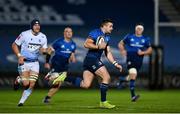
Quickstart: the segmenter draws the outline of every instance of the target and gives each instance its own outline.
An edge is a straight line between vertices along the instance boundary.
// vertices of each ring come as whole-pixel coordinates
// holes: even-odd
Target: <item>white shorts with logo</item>
[[[24,62],[24,64],[22,65],[18,65],[18,71],[21,75],[22,72],[28,71],[32,72],[30,71],[34,72],[39,73],[39,62],[37,61],[35,62]]]

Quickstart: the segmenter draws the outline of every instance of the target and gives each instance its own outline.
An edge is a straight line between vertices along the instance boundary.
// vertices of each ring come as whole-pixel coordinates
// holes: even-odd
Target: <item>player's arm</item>
[[[85,48],[92,49],[99,49],[98,45],[95,45],[93,39],[89,37],[88,37],[85,42],[84,45]]]
[[[118,44],[118,46],[119,50],[122,55],[122,56],[126,56],[127,54],[125,47],[125,44],[122,39]]]
[[[139,56],[144,55],[150,55],[152,53],[152,49],[150,41],[150,38],[147,38],[145,45],[145,47],[148,49],[141,51],[143,50],[138,50],[138,55],[141,55]]]
[[[20,64],[24,64],[24,58],[20,53],[18,45],[14,42],[12,45],[12,49],[15,54],[18,58],[18,63]]]
[[[19,57],[21,56],[18,45],[14,42],[13,41],[12,48],[12,49],[16,56]]]
[[[72,53],[69,59],[69,62],[75,63],[76,61],[75,53]]]
[[[102,44],[96,45],[95,46],[93,39],[89,37],[88,37],[84,44],[84,47],[90,49],[105,49],[107,45],[105,42],[100,43]]]
[[[47,39],[45,35],[44,34],[45,40],[44,38],[44,42],[41,48],[40,49],[40,53],[44,54],[45,56],[47,53],[47,47],[48,49],[47,44]]]
[[[138,53],[138,55],[150,55],[152,52],[152,47],[147,48],[145,51],[143,51],[139,50]]]
[[[120,65],[119,64],[117,61],[115,61],[111,51],[110,46],[107,46],[105,50],[105,54],[110,63],[111,63],[117,68],[121,71],[122,71],[122,66]]]
[[[47,48],[46,51],[45,55],[46,55],[45,59],[45,63],[44,67],[48,69],[50,69],[50,64],[49,63],[51,56],[54,51],[53,46],[52,48],[51,46]]]

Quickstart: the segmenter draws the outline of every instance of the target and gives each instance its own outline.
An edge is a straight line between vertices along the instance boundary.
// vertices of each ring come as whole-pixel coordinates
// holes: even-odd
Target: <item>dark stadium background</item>
[[[138,113],[152,113],[156,112],[165,113],[169,113],[180,112],[180,90],[180,51],[180,0],[0,0],[0,113],[55,113],[75,113]],[[105,57],[102,58],[110,73],[111,77],[110,89],[109,89],[107,98],[114,104],[116,105],[116,108],[111,110],[99,108],[99,79],[94,81],[91,88],[87,90],[77,88],[68,83],[64,83],[59,92],[52,98],[52,102],[48,105],[43,104],[42,101],[48,90],[48,84],[44,80],[44,76],[48,71],[43,67],[44,59],[41,55],[39,59],[41,64],[40,77],[36,84],[36,88],[23,107],[17,107],[18,101],[22,93],[23,89],[14,92],[12,87],[14,80],[18,74],[17,69],[17,59],[13,53],[11,47],[11,45],[21,32],[30,28],[30,21],[35,18],[40,19],[41,23],[42,32],[46,34],[48,39],[48,44],[51,44],[54,40],[63,35],[63,29],[68,26],[72,27],[74,32],[74,40],[77,44],[77,52],[76,50],[77,63],[70,64],[69,75],[82,77],[82,62],[87,51],[83,46],[85,40],[91,30],[99,27],[99,23],[106,18],[111,18],[114,22],[114,29],[111,35],[111,39],[110,43],[112,50],[114,56],[118,62],[125,66],[125,60],[119,53],[117,46],[118,42],[128,33],[133,33],[135,24],[143,21],[145,29],[144,34],[150,37],[153,47],[153,53],[151,57],[145,57],[142,68],[136,82],[136,92],[142,97],[136,102],[131,102],[128,84],[125,89],[117,89],[118,80],[119,76],[124,76],[126,72],[120,73],[109,63]],[[159,41],[158,46],[155,38],[155,33],[158,33],[157,27],[155,28],[156,23],[155,19],[159,20],[159,35],[158,34]],[[159,2],[159,8],[155,10],[157,5]],[[159,12],[159,15],[154,15]]]
[[[153,0],[85,0],[13,0],[1,0],[0,5],[0,48],[1,52],[0,57],[0,87],[6,87],[11,88],[13,81],[18,74],[17,71],[17,67],[16,58],[13,54],[11,48],[11,44],[22,31],[29,29],[29,24],[31,20],[35,17],[39,18],[41,22],[42,26],[42,32],[46,34],[48,39],[49,44],[58,37],[62,36],[63,28],[67,26],[71,26],[74,31],[74,39],[78,46],[77,50],[77,54],[78,62],[70,65],[70,75],[77,76],[82,76],[82,61],[84,57],[87,50],[83,48],[83,42],[88,35],[88,32],[93,29],[98,27],[102,19],[107,18],[111,18],[114,22],[114,30],[112,34],[112,38],[110,44],[113,49],[113,53],[115,57],[118,61],[124,65],[125,61],[119,53],[117,46],[118,42],[128,33],[134,33],[134,25],[138,22],[143,22],[145,26],[145,30],[144,34],[151,37],[152,44],[154,44],[154,4]],[[180,40],[179,36],[178,28],[172,27],[167,27],[163,28],[160,28],[160,44],[163,48],[163,74],[163,82],[162,88],[180,88],[180,59],[179,61],[180,55],[179,51],[180,46],[179,44]],[[149,87],[149,80],[151,77],[149,69],[150,68],[149,63],[150,59],[146,57],[137,83],[138,87],[147,88]],[[112,77],[112,81],[111,86],[115,87],[119,76],[122,75],[104,58],[104,60]],[[171,21],[168,16],[164,12],[162,5],[159,11],[159,20],[163,22],[169,22]],[[41,78],[37,86],[44,87],[43,78],[44,74],[48,72],[43,67],[43,57],[40,58],[41,64]],[[179,8],[180,2],[173,0],[169,0],[169,2],[179,14],[180,12]],[[48,6],[47,7],[43,9],[44,6]]]

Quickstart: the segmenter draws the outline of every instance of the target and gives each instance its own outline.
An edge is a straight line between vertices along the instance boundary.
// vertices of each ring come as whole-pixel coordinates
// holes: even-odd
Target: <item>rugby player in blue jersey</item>
[[[127,34],[124,39],[120,41],[118,45],[120,52],[123,56],[127,58],[127,62],[128,76],[126,77],[120,77],[120,85],[121,85],[123,81],[130,81],[130,85],[131,99],[132,102],[136,101],[140,96],[135,94],[135,82],[138,72],[140,69],[142,65],[143,61],[143,57],[146,55],[150,55],[152,53],[152,49],[149,37],[144,36],[143,34],[144,28],[143,24],[140,23],[135,26],[135,34]]]
[[[66,27],[64,30],[64,37],[62,37],[58,39],[49,47],[47,51],[49,55],[46,56],[46,62],[45,67],[49,69],[51,68],[49,75],[46,75],[45,79],[49,80],[51,83],[51,88],[48,93],[46,97],[45,95],[44,102],[45,103],[49,103],[51,98],[58,90],[62,83],[65,79],[67,75],[68,68],[68,64],[71,62],[75,62],[76,60],[75,55],[76,45],[74,41],[72,39],[73,32],[71,28],[70,27]],[[51,56],[54,51],[54,56],[52,58],[50,63],[49,61]]]
[[[102,79],[100,85],[100,92],[101,96],[100,107],[103,108],[109,108],[107,109],[113,108],[116,106],[111,104],[106,100],[106,98],[108,87],[110,80],[110,76],[105,66],[101,60],[102,53],[104,52],[106,56],[110,63],[112,63],[117,69],[121,71],[122,70],[122,66],[117,63],[114,59],[109,45],[110,36],[109,36],[113,29],[113,24],[112,20],[108,19],[106,19],[102,21],[100,25],[100,28],[92,30],[86,40],[84,44],[84,47],[88,49],[88,51],[84,60],[83,66],[84,70],[83,75],[83,80],[72,78],[69,75],[66,80],[73,83],[77,86],[84,88],[89,88],[95,76],[99,76]]]

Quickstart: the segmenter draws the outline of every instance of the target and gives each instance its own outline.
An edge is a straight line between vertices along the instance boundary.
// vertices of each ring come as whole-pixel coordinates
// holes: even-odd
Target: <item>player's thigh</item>
[[[91,84],[93,80],[94,76],[94,74],[87,70],[86,69],[83,73],[83,86],[89,87]]]
[[[39,62],[34,62],[30,63],[30,70],[32,73],[36,72],[34,73],[39,74]]]
[[[30,74],[28,64],[24,63],[23,65],[18,65],[18,71],[20,76],[22,80],[23,85],[25,86],[29,85],[29,72]]]
[[[30,88],[33,88],[35,86],[35,82],[38,80],[39,74],[39,62],[34,62],[30,63],[30,79],[29,77],[30,83]]]
[[[21,76],[23,86],[28,86],[29,84],[29,71],[25,71],[21,73],[20,78]]]
[[[105,66],[104,66],[100,67],[100,68],[96,70],[95,74],[101,77],[103,81],[108,82],[110,81],[110,76]]]

